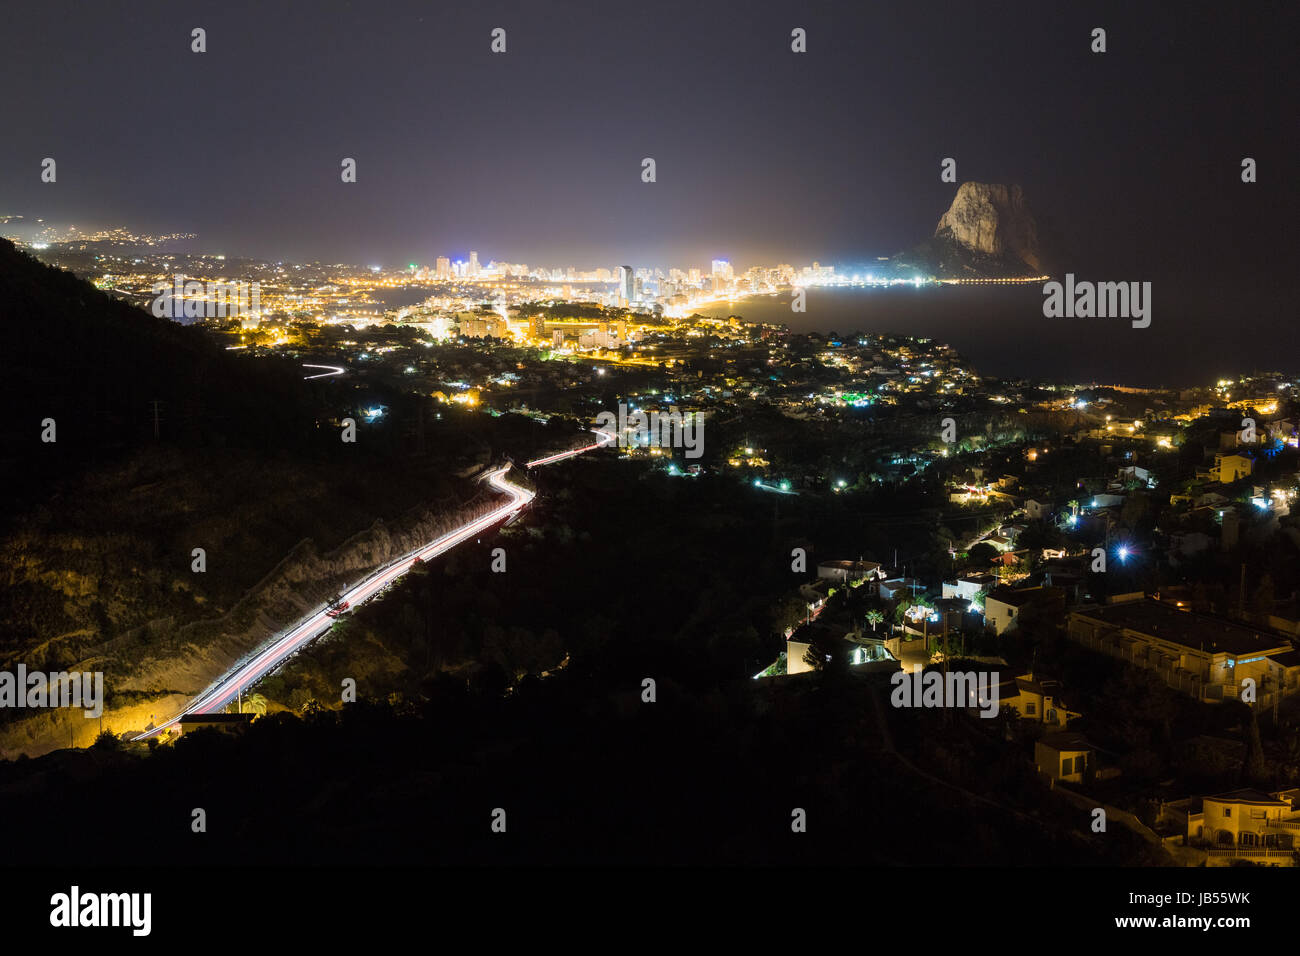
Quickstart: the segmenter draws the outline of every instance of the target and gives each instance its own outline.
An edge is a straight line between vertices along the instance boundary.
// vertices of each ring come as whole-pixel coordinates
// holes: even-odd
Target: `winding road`
[[[286,632],[235,665],[173,718],[132,738],[141,741],[162,733],[177,724],[184,715],[221,713],[227,705],[299,650],[329,630],[335,620],[327,615],[328,605],[321,605]],[[494,489],[506,496],[506,501],[486,514],[389,563],[343,594],[340,600],[355,608],[384,590],[418,563],[433,559],[498,523],[514,516],[533,500],[535,493],[509,481],[506,476],[508,465],[490,472],[484,477]],[[610,444],[617,437],[607,432],[598,432],[600,439],[594,444],[526,463],[528,468],[558,461]]]
[[[617,435],[608,431],[597,429],[591,430],[601,437],[594,443],[557,454],[526,462],[525,467],[529,469],[567,459],[591,450],[611,444],[617,441]]]
[[[305,376],[303,380],[311,380],[342,375],[347,371],[344,367],[315,364],[302,364],[303,369],[324,369],[325,371],[317,374]]]

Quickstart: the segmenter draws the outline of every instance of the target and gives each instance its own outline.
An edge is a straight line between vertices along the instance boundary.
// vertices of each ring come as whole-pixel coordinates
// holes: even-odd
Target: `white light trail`
[[[334,620],[326,615],[327,606],[313,612],[304,620],[246,661],[239,663],[190,703],[188,707],[174,718],[132,739],[143,740],[155,735],[178,723],[181,717],[192,714],[220,712],[241,693],[277,667],[293,654],[329,629]],[[506,481],[507,466],[489,473],[486,477],[492,487],[509,498],[506,502],[488,513],[403,556],[377,571],[341,596],[350,608],[355,608],[386,588],[411,569],[419,561],[426,561],[440,555],[522,509],[535,497],[535,493]]]
[[[303,369],[325,369],[329,371],[318,374],[305,376],[303,380],[311,380],[345,374],[346,369],[342,367],[326,365],[312,364],[302,364]]]
[[[553,455],[530,461],[525,463],[525,467],[529,469],[569,458],[594,449],[607,446],[617,440],[616,434],[600,429],[590,429],[602,437],[595,443]]]

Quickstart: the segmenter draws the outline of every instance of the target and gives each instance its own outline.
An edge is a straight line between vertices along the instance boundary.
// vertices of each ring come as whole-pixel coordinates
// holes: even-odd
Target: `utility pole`
[[[1240,573],[1239,612],[1239,617],[1245,619],[1246,595],[1246,567],[1244,559],[1241,564]]]

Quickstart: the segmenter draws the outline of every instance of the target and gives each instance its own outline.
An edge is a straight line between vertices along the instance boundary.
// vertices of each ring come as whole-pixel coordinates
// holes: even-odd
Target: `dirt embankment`
[[[436,511],[421,507],[392,522],[377,521],[327,553],[320,554],[311,540],[303,540],[225,613],[218,617],[180,622],[173,616],[157,618],[102,641],[81,644],[88,654],[76,663],[75,670],[103,671],[107,698],[101,718],[86,718],[81,709],[49,709],[13,712],[14,719],[0,727],[0,758],[12,759],[23,753],[33,757],[66,746],[88,747],[102,730],[116,733],[143,730],[148,723],[168,719],[235,663],[331,596],[390,561],[497,506],[493,496],[483,495],[458,508]]]

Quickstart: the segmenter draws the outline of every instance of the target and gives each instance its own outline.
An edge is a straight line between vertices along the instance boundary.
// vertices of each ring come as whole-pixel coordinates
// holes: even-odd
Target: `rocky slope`
[[[490,494],[473,501],[435,512],[421,507],[390,523],[379,521],[323,555],[311,540],[303,540],[224,614],[203,618],[181,614],[152,619],[106,638],[91,631],[64,635],[28,651],[27,659],[60,660],[60,667],[104,672],[107,696],[102,721],[84,719],[81,710],[58,709],[20,712],[0,727],[0,759],[38,755],[67,745],[89,746],[101,730],[120,734],[175,715],[185,703],[238,661],[337,591],[360,580],[376,568],[495,506]]]
[[[914,248],[893,258],[897,269],[918,271],[941,278],[1000,278],[1037,276],[1045,273],[1046,268],[1039,244],[1037,224],[1018,185],[990,184],[967,182],[961,185],[949,209],[943,214],[932,237]]]

